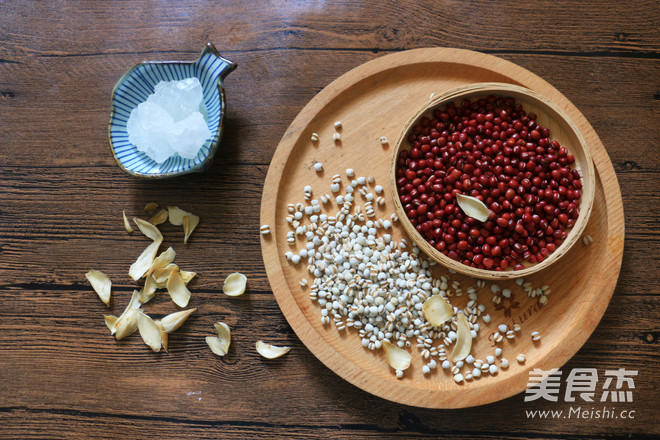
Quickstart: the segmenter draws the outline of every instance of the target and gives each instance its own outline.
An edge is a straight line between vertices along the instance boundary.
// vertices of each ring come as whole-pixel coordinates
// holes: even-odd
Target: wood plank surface
[[[657,368],[659,361],[659,199],[660,31],[657,2],[596,0],[582,2],[400,1],[272,1],[255,3],[236,1],[19,1],[0,1],[0,438],[229,438],[451,438],[458,439],[657,438],[660,434]],[[614,297],[598,328],[577,355],[563,368],[636,369],[634,401],[617,406],[637,411],[634,419],[544,419],[528,417],[526,410],[570,410],[570,402],[524,402],[522,394],[487,406],[451,411],[410,408],[374,397],[342,380],[324,366],[300,343],[281,313],[270,290],[261,255],[258,232],[260,199],[268,167],[278,142],[295,116],[321,89],[348,70],[388,53],[433,45],[482,51],[514,62],[547,80],[576,105],[598,133],[614,166],[623,197],[626,237],[622,267]],[[160,182],[145,182],[127,176],[114,164],[107,141],[110,93],[116,81],[132,64],[144,60],[194,60],[208,40],[240,67],[226,79],[228,110],[226,131],[221,150],[208,173]],[[190,285],[197,314],[171,336],[170,354],[152,354],[136,335],[118,343],[109,335],[101,317],[108,311],[85,282],[84,273],[93,267],[105,271],[115,283],[111,312],[120,313],[135,285],[126,270],[149,241],[123,231],[120,211],[145,216],[141,208],[149,201],[180,206],[201,216],[201,223],[185,247],[180,228],[164,225],[165,244],[175,247],[180,266],[200,274]],[[203,342],[219,319],[233,327],[233,347],[225,358],[214,357]],[[229,301],[221,292],[223,277],[238,270],[249,278],[249,294]],[[291,353],[275,362],[263,362],[252,348],[257,339],[293,346]],[[175,310],[164,295],[148,308],[157,316]]]

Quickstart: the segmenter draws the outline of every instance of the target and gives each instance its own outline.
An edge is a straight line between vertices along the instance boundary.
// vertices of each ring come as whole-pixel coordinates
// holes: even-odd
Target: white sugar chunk
[[[211,133],[201,113],[195,112],[190,115],[186,118],[174,124],[171,129],[171,135],[169,142],[176,152],[182,157],[188,159],[193,159],[198,153],[201,147],[211,135]]]
[[[145,102],[138,105],[138,107],[132,111],[127,124],[127,129],[130,142],[156,162],[160,163],[163,162],[176,152],[171,148],[168,141],[169,136],[168,131],[173,124],[173,119],[162,107],[150,102]]]
[[[148,100],[158,104],[168,112],[176,122],[180,121],[188,117],[191,113],[200,111],[200,105],[203,100],[203,92],[201,84],[197,78],[193,77],[178,81],[162,81],[156,85],[154,94],[149,97]]]

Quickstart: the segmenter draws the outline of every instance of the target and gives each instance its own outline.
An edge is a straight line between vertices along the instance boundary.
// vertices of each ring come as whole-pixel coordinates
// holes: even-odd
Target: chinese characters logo
[[[598,390],[598,371],[594,368],[574,368],[566,377],[566,388],[563,396],[564,402],[575,402],[577,397],[586,402],[594,402],[597,397],[599,402],[633,402],[632,390],[636,388],[633,379],[638,374],[638,370],[628,370],[621,368],[617,370],[606,370],[604,374],[606,379],[602,388]],[[560,390],[562,371],[556,368],[551,370],[531,369],[524,401],[527,402],[541,399],[557,402],[560,396]],[[598,399],[597,392],[602,391]]]

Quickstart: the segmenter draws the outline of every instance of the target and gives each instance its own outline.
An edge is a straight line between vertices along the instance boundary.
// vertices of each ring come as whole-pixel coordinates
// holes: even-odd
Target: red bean
[[[411,149],[402,151],[397,159],[396,184],[405,211],[411,222],[436,249],[455,260],[482,269],[503,270],[511,266],[515,271],[524,268],[523,261],[533,264],[542,261],[559,246],[579,215],[578,207],[581,196],[582,182],[578,171],[570,168],[576,158],[555,140],[549,139],[550,131],[536,122],[536,114],[525,115],[523,107],[512,98],[490,97],[434,110],[433,119],[422,117],[408,137]],[[465,215],[455,203],[456,194],[465,194],[480,198],[492,211],[490,219],[483,224]]]

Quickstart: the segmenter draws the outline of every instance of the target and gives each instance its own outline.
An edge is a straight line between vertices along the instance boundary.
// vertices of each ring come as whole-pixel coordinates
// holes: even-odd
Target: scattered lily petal
[[[138,218],[133,218],[135,223],[143,234],[154,241],[162,241],[163,237],[159,229],[153,224],[145,220]]]
[[[175,264],[171,263],[166,266],[155,270],[152,274],[160,289],[161,287],[160,285],[164,283],[162,287],[166,287],[165,286],[170,275],[173,269],[179,267]]]
[[[457,194],[457,203],[462,210],[466,215],[471,217],[481,222],[484,222],[488,220],[490,213],[490,211],[486,205],[478,199],[474,197],[461,194]]]
[[[227,353],[229,349],[231,341],[231,331],[228,325],[223,322],[218,322],[214,324],[219,340],[221,341],[223,350]]]
[[[261,340],[256,342],[256,349],[261,356],[269,359],[273,359],[278,358],[283,355],[290,351],[290,347],[286,346],[276,346],[265,343]]]
[[[115,336],[118,341],[130,335],[136,331],[138,326],[138,309],[130,309],[117,320],[115,324],[115,329],[116,331]]]
[[[103,302],[108,306],[110,301],[111,295],[111,280],[104,273],[97,270],[90,270],[86,275],[93,288]]]
[[[440,295],[436,294],[427,299],[424,303],[423,310],[425,319],[432,325],[436,327],[440,326],[453,317],[454,313],[453,307]]]
[[[154,320],[154,324],[158,327],[160,334],[161,339],[162,347],[165,352],[168,352],[168,334],[164,332],[161,321],[159,320]]]
[[[129,275],[132,279],[136,281],[143,277],[148,270],[151,266],[153,262],[159,247],[161,243],[162,238],[151,243],[142,253],[138,258],[131,266],[129,270]]]
[[[154,225],[158,225],[163,223],[167,220],[168,216],[168,211],[164,209],[161,209],[149,219],[149,222],[153,224]]]
[[[115,334],[116,330],[115,326],[118,319],[119,318],[113,315],[105,315],[104,318],[106,326],[107,326],[111,333],[111,336]]]
[[[472,345],[472,337],[468,320],[464,313],[460,312],[457,315],[457,338],[452,353],[452,358],[454,362],[465,359],[470,353]]]
[[[230,275],[226,278],[223,286],[223,290],[226,295],[234,297],[242,295],[245,292],[247,280],[246,276],[237,272]]]
[[[145,205],[144,209],[147,213],[152,214],[153,214],[158,207],[158,204],[153,202],[150,202]]]
[[[200,219],[199,217],[193,214],[188,215],[184,216],[182,221],[184,230],[184,244],[187,243],[188,239],[198,224]]]
[[[174,303],[180,307],[186,307],[192,294],[188,290],[180,276],[178,267],[172,271],[168,279],[167,285],[167,289]]]
[[[173,207],[168,206],[169,221],[173,225],[179,226],[183,224],[183,217],[191,214],[175,206]]]
[[[147,275],[151,274],[156,270],[167,266],[173,262],[176,257],[176,251],[171,247],[164,251],[156,258],[155,258],[148,271],[147,270]]]
[[[140,303],[144,304],[150,301],[155,295],[158,286],[155,280],[152,275],[148,275],[144,285],[140,292],[138,299]]]
[[[389,365],[392,369],[402,371],[408,368],[410,365],[412,357],[407,351],[400,348],[390,343],[389,341],[383,340],[382,345],[386,353],[386,358]]]
[[[162,345],[162,341],[160,331],[158,327],[150,317],[141,311],[138,311],[138,330],[144,342],[155,352],[160,352]]]
[[[170,333],[180,327],[187,319],[191,314],[197,310],[195,307],[191,309],[185,310],[173,313],[166,316],[161,320],[161,324],[164,332],[166,333]]]
[[[205,338],[205,339],[208,345],[214,354],[215,354],[222,357],[228,353],[224,350],[222,341],[218,338],[209,336]]]
[[[141,304],[139,301],[139,297],[140,291],[134,290],[131,298],[125,309],[121,315],[117,318],[113,320],[114,317],[106,318],[106,325],[113,325],[110,327],[111,334],[116,334],[119,325],[126,326],[129,327],[121,331],[125,332],[131,330],[131,326],[127,324],[131,324],[131,320],[125,321],[126,316],[133,310],[136,310],[140,308]],[[123,337],[133,333],[137,327],[134,327],[128,334],[121,337]],[[135,316],[135,325],[137,326],[137,319]]]
[[[123,214],[123,219],[125,230],[128,232],[126,233],[132,234],[134,231],[131,226],[129,221],[128,220],[124,209]]]
[[[183,281],[186,285],[197,275],[196,272],[180,270],[180,275]]]

